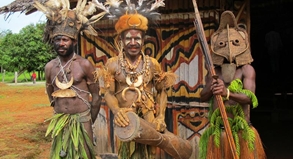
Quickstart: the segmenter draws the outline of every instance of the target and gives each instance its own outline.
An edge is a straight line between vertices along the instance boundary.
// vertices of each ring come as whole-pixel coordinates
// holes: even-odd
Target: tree
[[[1,44],[4,38],[7,34],[11,33],[11,30],[3,30],[5,31],[1,31],[0,34],[0,48],[1,48]],[[1,61],[1,56],[0,59],[1,73],[2,73],[4,69],[3,68],[3,63]],[[4,51],[1,49],[0,50],[0,55],[3,56],[4,55]]]
[[[30,25],[24,28],[20,31],[21,36],[25,42],[24,53],[25,53],[25,57],[27,57],[29,65],[26,67],[28,71],[32,71],[35,70],[39,71],[44,69],[45,64],[53,58],[55,57],[54,51],[53,51],[51,46],[48,44],[43,42],[43,35],[44,31],[45,23],[41,23],[43,24],[37,24],[36,26],[32,25]]]
[[[14,34],[10,31],[6,32],[2,39],[0,35],[0,64],[8,71],[13,72],[18,71],[20,76],[20,74],[27,70],[28,72],[35,71],[42,72],[44,69],[46,63],[56,56],[52,48],[49,44],[43,42],[43,35],[44,31],[45,23],[39,23],[35,25],[31,24],[23,28],[18,34]]]
[[[13,57],[15,56],[15,52],[19,52],[20,47],[19,46],[20,41],[19,38],[18,34],[13,34],[10,30],[1,40],[0,46],[1,54],[0,61],[2,66],[8,71],[14,72],[14,71],[19,69],[15,65],[16,62],[15,62],[17,58]],[[16,67],[17,69],[15,69]]]

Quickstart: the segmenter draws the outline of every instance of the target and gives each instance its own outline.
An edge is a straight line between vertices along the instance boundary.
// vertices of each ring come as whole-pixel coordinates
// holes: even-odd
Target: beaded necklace
[[[127,62],[129,61],[125,60],[124,59],[123,53],[119,55],[120,65],[123,72],[125,76],[125,77],[130,76],[131,76],[131,79],[137,79],[138,76],[143,75],[144,75],[145,71],[150,72],[146,70],[150,68],[145,67],[148,65],[148,66],[150,65],[146,63],[149,63],[148,59],[147,61],[144,54],[142,52],[142,54],[139,59],[138,59],[133,67],[133,69],[129,68],[129,64]],[[143,59],[143,66],[141,70],[139,72],[135,71],[135,68],[137,68],[140,62],[141,56]],[[133,80],[132,82],[134,82]]]
[[[133,65],[130,63],[128,58],[124,58],[126,59],[127,67],[128,68],[132,71],[136,69],[138,66],[141,60],[141,56],[142,58],[141,54],[138,59],[135,61],[134,65]]]

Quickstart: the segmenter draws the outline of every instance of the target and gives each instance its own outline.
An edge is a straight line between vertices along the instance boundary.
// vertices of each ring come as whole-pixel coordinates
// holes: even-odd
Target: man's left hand
[[[153,122],[155,125],[156,130],[159,132],[164,132],[166,128],[166,124],[164,120],[164,118],[159,116],[160,117],[156,117]]]

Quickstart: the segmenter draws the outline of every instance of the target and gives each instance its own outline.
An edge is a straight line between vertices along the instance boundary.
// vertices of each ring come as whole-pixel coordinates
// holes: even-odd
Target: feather
[[[37,9],[45,14],[49,22],[46,27],[46,31],[44,35],[44,39],[48,42],[52,39],[53,30],[57,27],[67,27],[67,22],[62,26],[58,24],[60,24],[59,20],[63,21],[69,16],[68,13],[74,12],[73,14],[77,15],[76,19],[72,19],[81,23],[81,26],[77,28],[76,32],[71,33],[74,37],[78,34],[84,32],[92,35],[97,36],[97,32],[91,25],[99,20],[105,15],[110,13],[109,11],[110,5],[106,6],[102,3],[97,0],[93,0],[89,2],[86,0],[76,0],[77,2],[76,8],[70,10],[70,0],[34,0],[33,6]],[[124,1],[118,0],[105,0],[110,4],[118,7]],[[48,131],[47,133],[51,132],[55,135],[62,129],[56,129],[53,133],[52,130]],[[93,15],[97,12],[97,8],[102,10],[102,12],[95,15]],[[59,128],[66,123],[58,123]],[[65,34],[68,30],[64,30]],[[92,17],[89,20],[88,17]]]
[[[68,10],[62,10],[60,11],[59,12],[60,16],[61,15],[63,21],[67,16]]]
[[[108,5],[115,8],[118,8],[123,1],[117,0],[106,0],[105,5]]]
[[[88,27],[84,27],[86,28],[82,31],[88,35],[90,35],[97,36],[98,34],[96,30],[90,25],[86,26]]]
[[[61,6],[61,4],[59,0],[50,0],[45,3],[46,5],[47,6],[51,8],[60,8]]]
[[[139,0],[138,5],[136,8],[137,11],[141,13],[146,13],[151,9],[149,9],[151,6],[151,2],[144,0]]]
[[[69,0],[60,0],[62,5],[62,10],[69,10],[70,9],[70,5]]]
[[[78,16],[79,22],[80,20],[82,24],[84,24],[88,22],[88,18],[87,18],[84,16],[80,14],[76,15]]]
[[[131,3],[131,1],[130,0],[126,0],[128,8],[124,9],[130,12],[131,13],[136,13],[137,12],[136,9],[135,4]]]
[[[37,8],[37,9],[45,14],[48,19],[51,19],[52,17],[52,12],[53,14],[52,10],[51,10],[48,8],[47,8],[37,1],[34,1],[34,2],[33,6]]]
[[[81,1],[80,5],[76,7],[76,13],[79,14],[83,12],[81,11],[84,11],[87,1],[88,0],[79,0]]]
[[[96,7],[108,13],[111,13],[109,11],[109,7],[106,7],[106,5],[109,5],[106,1],[104,6],[104,4],[99,2],[100,1],[98,1],[96,0],[92,2],[96,5]],[[107,0],[107,1],[108,1],[109,0]]]
[[[143,3],[144,0],[138,0],[138,7],[141,7]]]
[[[106,12],[102,12],[94,16],[92,16],[89,20],[89,24],[92,24],[98,21],[106,14],[108,14]]]
[[[151,6],[150,11],[152,11],[160,7],[165,7],[165,5],[164,0],[156,0]]]
[[[92,14],[96,12],[96,5],[94,3],[90,2],[88,2],[88,6],[87,4],[84,10],[83,9],[82,15],[86,17],[90,15],[94,15]]]
[[[131,3],[130,0],[125,0],[128,7],[131,7]]]
[[[81,4],[83,0],[77,0],[76,8],[78,8]]]
[[[82,0],[78,0],[76,5],[76,9],[78,13],[79,7],[81,4]]]

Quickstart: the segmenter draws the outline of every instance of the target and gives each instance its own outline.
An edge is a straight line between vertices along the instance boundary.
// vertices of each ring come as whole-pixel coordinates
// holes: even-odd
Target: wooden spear
[[[204,31],[202,24],[200,15],[198,9],[197,5],[196,0],[192,0],[193,2],[195,13],[195,19],[194,23],[197,35],[200,42],[201,49],[205,57],[205,60],[209,71],[214,79],[217,79],[218,77],[215,72],[212,60],[211,59],[210,51],[207,43]],[[232,135],[231,128],[229,124],[228,118],[226,113],[225,106],[220,95],[216,95],[215,97],[223,120],[224,128],[226,132],[227,139],[229,143],[230,148],[233,156],[233,159],[238,159],[238,155],[237,155],[235,143]]]

